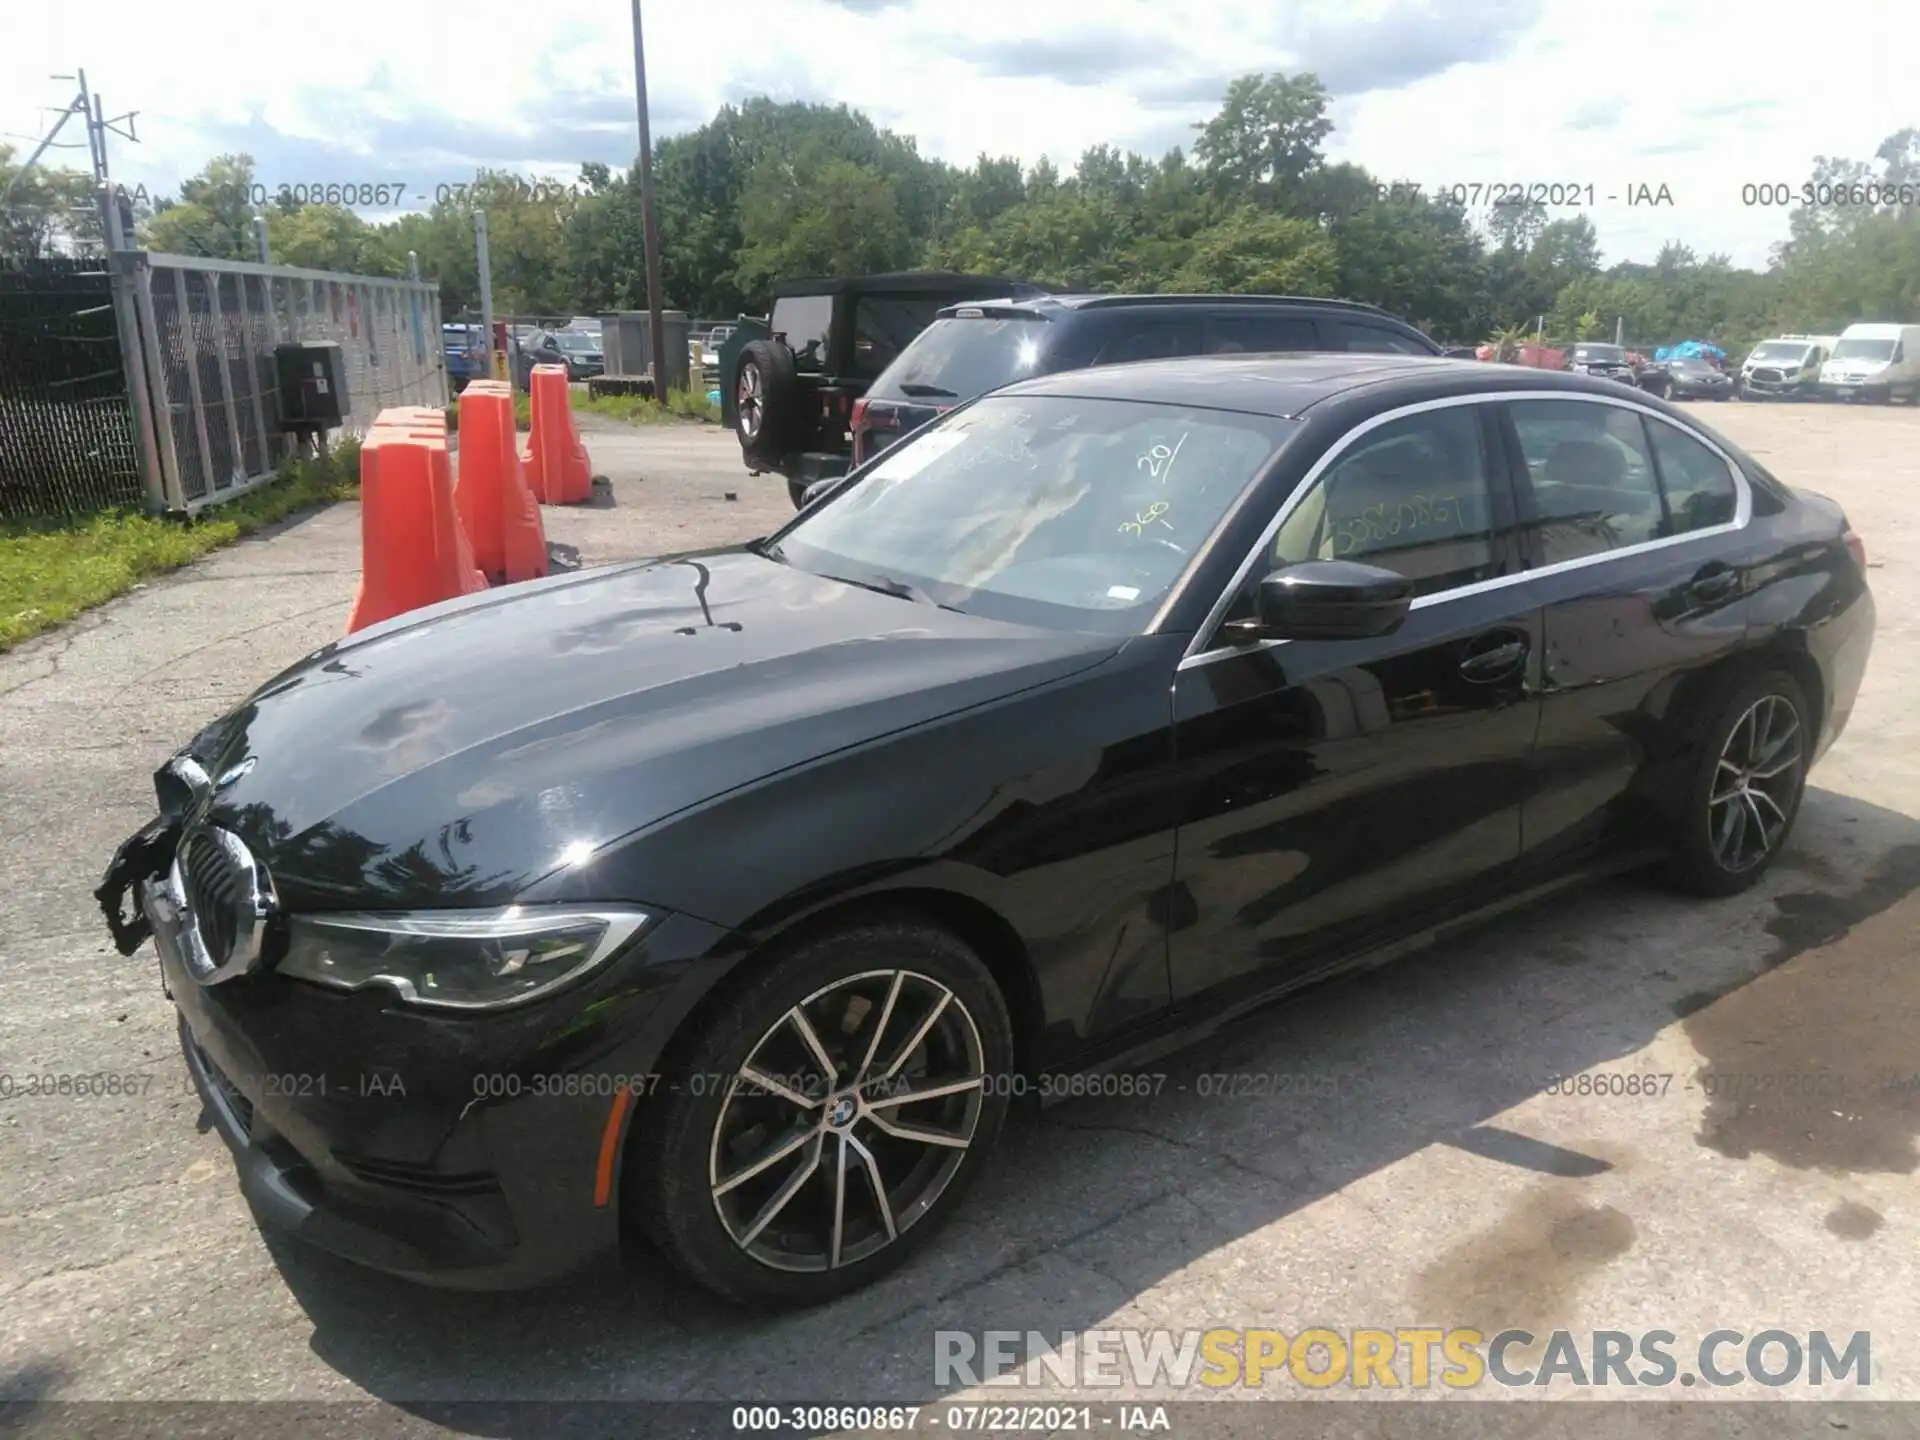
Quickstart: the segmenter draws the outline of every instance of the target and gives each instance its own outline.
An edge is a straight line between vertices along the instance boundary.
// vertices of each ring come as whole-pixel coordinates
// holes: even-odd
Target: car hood
[[[1026,628],[876,593],[736,550],[603,569],[485,592],[376,626],[316,652],[268,683],[188,748],[217,784],[210,817],[241,835],[264,861],[288,909],[507,903],[532,882],[624,835],[781,770],[1078,672],[1113,655],[1118,639]]]

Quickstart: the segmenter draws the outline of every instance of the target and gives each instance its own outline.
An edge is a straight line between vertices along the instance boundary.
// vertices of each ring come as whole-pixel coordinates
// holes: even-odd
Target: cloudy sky
[[[755,94],[846,103],[919,140],[922,152],[965,163],[983,151],[1070,166],[1085,146],[1104,141],[1158,156],[1212,112],[1228,78],[1250,70],[1316,70],[1334,93],[1332,155],[1423,186],[1504,182],[1591,186],[1605,259],[1648,259],[1671,238],[1757,266],[1786,231],[1784,211],[1742,204],[1743,184],[1804,181],[1817,153],[1868,158],[1884,136],[1920,120],[1914,63],[1920,11],[1885,0],[1829,9],[1787,0],[1204,0],[969,0],[742,0],[706,5],[645,0],[655,135],[694,128],[723,104]],[[248,150],[269,187],[306,182],[399,182],[419,196],[482,165],[569,179],[582,159],[628,164],[635,149],[629,6],[620,0],[332,0],[309,11],[332,23],[295,26],[291,9],[271,24],[251,0],[96,0],[81,6],[14,2],[0,59],[0,131],[19,149],[73,89],[49,77],[83,65],[111,111],[138,109],[141,144],[114,143],[115,178],[166,194],[214,152]],[[1670,191],[1671,205],[1630,206],[1640,186]],[[51,154],[83,165],[85,149]]]

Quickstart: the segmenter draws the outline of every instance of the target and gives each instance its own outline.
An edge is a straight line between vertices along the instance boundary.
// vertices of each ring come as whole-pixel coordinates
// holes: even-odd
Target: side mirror
[[[1317,560],[1291,565],[1267,575],[1258,585],[1253,619],[1228,624],[1227,631],[1237,639],[1341,640],[1370,638],[1390,634],[1404,621],[1414,597],[1414,582],[1390,570],[1349,561]]]

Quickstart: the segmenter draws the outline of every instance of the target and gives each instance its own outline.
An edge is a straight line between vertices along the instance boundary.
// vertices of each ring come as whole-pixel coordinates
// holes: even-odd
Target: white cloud
[[[1884,135],[1913,122],[1911,54],[1920,23],[1899,6],[1874,7],[1871,24],[1838,24],[1798,3],[1711,5],[1502,0],[1220,0],[1190,8],[1143,0],[979,0],[959,10],[927,0],[737,0],[727,7],[649,5],[649,72],[657,133],[683,129],[752,93],[844,102],[919,140],[923,152],[963,163],[982,151],[1071,164],[1086,146],[1105,141],[1152,152],[1187,140],[1231,74],[1312,65],[1339,83],[1332,154],[1421,184],[1547,182],[1595,187],[1594,217],[1608,258],[1649,258],[1669,238],[1757,265],[1785,231],[1784,212],[1741,205],[1743,182],[1804,180],[1817,153],[1867,158]],[[84,63],[111,110],[140,109],[141,145],[114,142],[115,176],[166,193],[217,149],[250,148],[268,185],[316,180],[401,180],[423,191],[487,162],[537,175],[567,175],[586,157],[619,162],[633,151],[630,39],[622,4],[471,0],[451,8],[415,0],[335,0],[312,27],[235,0],[99,1],[87,7],[17,7],[0,60],[0,132],[34,132],[72,87],[46,76]],[[1629,208],[1627,186],[1668,186],[1672,207]]]

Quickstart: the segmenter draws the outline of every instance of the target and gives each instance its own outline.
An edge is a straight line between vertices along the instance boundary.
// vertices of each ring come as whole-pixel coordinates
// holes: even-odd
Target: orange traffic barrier
[[[530,374],[531,426],[527,444],[521,456],[532,491],[542,504],[576,504],[591,499],[592,481],[589,456],[576,431],[571,410],[566,367],[558,365],[534,365]]]
[[[454,503],[451,466],[446,444],[444,416],[438,416],[438,425],[420,413],[383,410],[363,441],[360,453],[363,548],[362,575],[348,626],[348,634],[422,606],[486,589],[486,581],[477,568]]]
[[[459,414],[459,461],[454,496],[462,527],[470,540],[477,565],[489,578],[513,583],[547,574],[548,556],[539,505],[525,478],[517,447],[512,389],[506,382],[474,381],[461,394]]]

